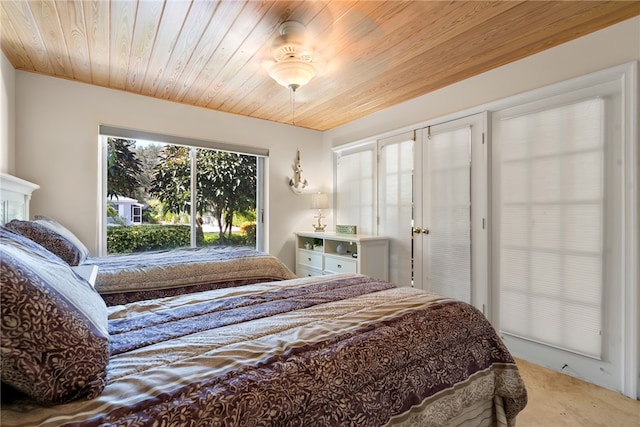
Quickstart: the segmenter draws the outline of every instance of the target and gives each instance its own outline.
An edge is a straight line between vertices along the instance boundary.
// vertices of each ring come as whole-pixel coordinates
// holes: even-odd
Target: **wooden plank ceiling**
[[[14,68],[221,111],[323,131],[587,34],[640,14],[640,2],[634,1],[325,1],[231,1],[139,0],[12,1],[4,0],[0,2],[1,49]],[[269,77],[264,64],[271,59],[270,49],[280,24],[287,20],[295,20],[305,25],[315,50],[320,72],[295,94],[295,116],[289,91]]]

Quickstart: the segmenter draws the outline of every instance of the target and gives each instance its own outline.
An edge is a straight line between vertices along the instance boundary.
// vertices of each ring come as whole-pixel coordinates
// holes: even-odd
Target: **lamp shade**
[[[286,87],[300,87],[308,83],[316,74],[316,68],[310,63],[302,60],[294,59],[288,59],[283,61],[275,63],[269,70],[269,75],[278,83]]]
[[[329,207],[329,199],[328,194],[322,193],[314,193],[316,194],[312,194],[311,207],[311,209],[328,209]]]

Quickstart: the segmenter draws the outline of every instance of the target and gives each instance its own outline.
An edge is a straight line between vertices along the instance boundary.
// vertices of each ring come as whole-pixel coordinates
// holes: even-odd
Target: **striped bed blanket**
[[[489,402],[489,424],[514,425],[516,415],[526,404],[526,389],[511,356],[484,315],[470,305],[411,288],[397,286],[362,275],[343,274],[255,284],[151,300],[110,307],[109,325],[111,357],[107,368],[108,384],[98,397],[44,408],[27,401],[2,404],[2,426],[108,425],[113,426],[318,426],[447,425],[470,408]]]
[[[108,305],[124,304],[145,299],[150,299],[221,288],[278,280],[292,279],[296,276],[277,257],[248,247],[219,246],[196,248],[185,248],[87,258],[83,265],[94,265],[98,267],[95,287]]]

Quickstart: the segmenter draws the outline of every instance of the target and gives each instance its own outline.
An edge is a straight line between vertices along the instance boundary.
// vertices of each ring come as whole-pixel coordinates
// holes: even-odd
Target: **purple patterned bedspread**
[[[296,277],[279,259],[269,254],[245,247],[216,246],[200,248],[185,248],[101,257],[91,257],[83,264],[99,266],[95,287],[108,305],[124,304],[136,301],[177,295],[227,287],[232,287],[269,281],[290,279]]]
[[[338,425],[381,426],[389,423],[435,425],[455,417],[462,409],[495,396],[501,396],[509,425],[526,403],[526,390],[511,356],[484,316],[472,306],[410,288],[400,287],[364,276],[345,274],[242,286],[112,307],[110,316],[111,352],[107,387],[98,398],[43,409],[26,403],[2,407],[3,426],[53,425],[176,426],[202,425],[211,426],[261,425],[268,426],[321,426]]]

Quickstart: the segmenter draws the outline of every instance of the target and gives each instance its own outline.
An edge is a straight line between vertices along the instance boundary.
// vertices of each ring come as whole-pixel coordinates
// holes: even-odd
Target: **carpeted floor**
[[[528,392],[528,406],[515,418],[517,427],[640,427],[640,401],[634,400],[613,391],[604,389],[564,374],[558,373],[517,358],[517,363],[525,382]]]

